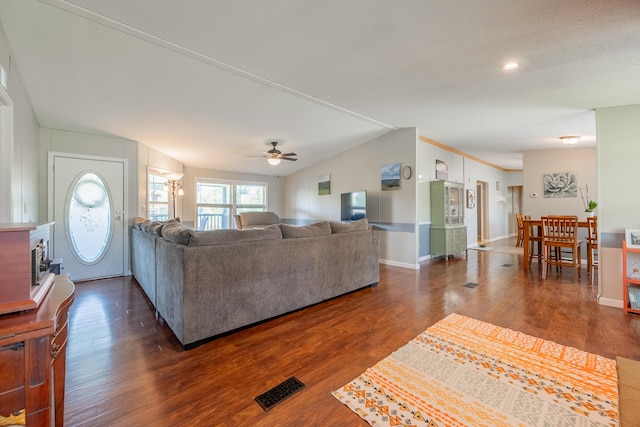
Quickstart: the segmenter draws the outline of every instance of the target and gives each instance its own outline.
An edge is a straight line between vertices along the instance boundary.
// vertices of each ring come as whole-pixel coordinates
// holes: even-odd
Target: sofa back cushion
[[[331,227],[327,221],[322,221],[316,223],[304,226],[299,226],[283,224],[280,224],[280,228],[282,233],[283,238],[300,238],[327,235],[331,235]]]
[[[157,236],[162,236],[161,230],[165,223],[171,221],[175,221],[180,222],[180,218],[173,219],[166,222],[160,221],[154,221],[140,217],[136,217],[133,221],[133,228],[153,234]]]
[[[332,234],[341,233],[359,231],[366,231],[368,228],[368,220],[366,218],[355,221],[347,222],[348,223],[332,222],[330,224]]]
[[[264,240],[271,240],[282,239],[282,234],[278,225],[273,225],[263,228],[245,229],[241,230],[231,229],[204,231],[194,231],[188,243],[188,246],[203,246],[216,245],[228,243]]]
[[[165,222],[161,229],[161,235],[166,239],[178,243],[184,244],[188,244],[194,232],[191,228],[187,227],[175,219],[172,219]]]

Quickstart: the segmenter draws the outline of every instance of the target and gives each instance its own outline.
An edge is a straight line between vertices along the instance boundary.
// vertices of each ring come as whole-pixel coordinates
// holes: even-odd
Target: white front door
[[[56,154],[53,158],[53,208],[55,225],[54,230],[53,258],[62,258],[63,272],[70,275],[70,279],[76,281],[124,275],[125,258],[124,176],[125,160],[105,160],[93,157],[85,158],[81,156]]]

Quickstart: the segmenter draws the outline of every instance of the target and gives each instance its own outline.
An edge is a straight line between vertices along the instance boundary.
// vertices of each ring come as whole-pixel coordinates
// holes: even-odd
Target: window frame
[[[164,221],[169,220],[171,208],[168,191],[166,193],[166,201],[160,200],[152,200],[152,191],[150,191],[150,187],[152,179],[151,176],[158,178],[153,180],[155,182],[160,182],[166,185],[168,181],[163,172],[154,168],[148,168],[147,175],[146,189],[147,195],[147,202],[146,210],[148,219],[155,221]],[[154,205],[161,206],[166,206],[166,217],[164,216],[160,217],[156,215],[152,215],[153,207]]]
[[[196,177],[194,189],[194,229],[199,230],[205,230],[200,227],[200,221],[198,212],[200,207],[213,208],[228,208],[230,213],[228,223],[226,228],[219,229],[230,229],[234,228],[234,218],[238,213],[240,209],[241,212],[254,211],[268,211],[268,182],[256,181],[234,180],[229,180],[212,178]],[[200,183],[227,185],[231,187],[230,191],[231,195],[231,203],[198,203],[198,187]],[[241,204],[237,203],[237,191],[239,185],[258,186],[264,188],[264,204]],[[217,228],[205,228],[208,230]]]

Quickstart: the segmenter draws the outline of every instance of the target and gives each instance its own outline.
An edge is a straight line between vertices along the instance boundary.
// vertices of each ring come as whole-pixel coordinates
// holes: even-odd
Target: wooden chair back
[[[563,266],[572,267],[575,277],[575,270],[580,278],[581,249],[581,242],[578,238],[578,220],[577,216],[547,216],[541,218],[542,226],[542,236],[544,249],[543,264],[543,278],[545,280],[549,266],[556,266],[556,271]],[[565,251],[568,251],[569,258],[565,257]]]
[[[595,217],[587,217],[588,231],[588,237],[589,241],[593,243],[597,243],[598,239],[597,222],[597,216],[593,216]]]

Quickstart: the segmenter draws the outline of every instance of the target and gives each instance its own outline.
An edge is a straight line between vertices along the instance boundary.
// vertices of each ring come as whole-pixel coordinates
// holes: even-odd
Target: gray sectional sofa
[[[158,313],[170,327],[185,349],[192,348],[216,336],[369,286],[374,286],[379,280],[379,253],[378,242],[366,220],[344,223],[322,221],[308,226],[273,225],[260,229],[195,231],[174,220],[161,224],[137,217],[131,230],[132,258],[132,272]]]

